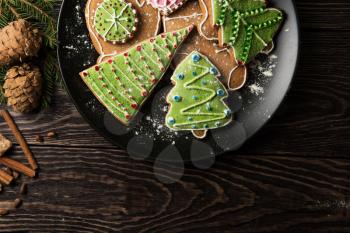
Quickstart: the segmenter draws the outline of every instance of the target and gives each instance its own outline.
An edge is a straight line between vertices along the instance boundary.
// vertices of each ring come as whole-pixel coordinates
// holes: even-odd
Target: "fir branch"
[[[55,21],[53,17],[51,16],[46,12],[34,4],[26,0],[8,0],[11,5],[17,8],[22,12],[26,14],[30,17],[32,17],[41,22],[48,24],[55,25]]]
[[[59,78],[58,75],[58,69],[57,60],[53,53],[54,52],[48,52],[46,55],[44,62],[42,66],[42,74],[44,78],[43,89],[41,104],[41,109],[43,109],[47,108],[51,104],[55,89],[56,83],[57,83]]]

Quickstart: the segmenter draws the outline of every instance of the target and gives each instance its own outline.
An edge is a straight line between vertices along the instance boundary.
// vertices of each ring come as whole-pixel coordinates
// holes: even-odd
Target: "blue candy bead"
[[[192,60],[195,62],[198,62],[201,58],[201,56],[200,55],[196,53],[197,54],[193,54],[192,56]]]
[[[172,125],[175,124],[175,119],[173,117],[169,117],[168,119],[168,123]]]
[[[229,109],[225,109],[224,112],[226,116],[230,116],[232,113],[233,112]]]
[[[180,102],[182,99],[182,97],[177,95],[176,94],[173,98],[175,102]]]
[[[179,80],[183,80],[184,78],[184,74],[181,73],[177,75],[177,79]]]
[[[222,89],[218,89],[217,91],[217,95],[220,96],[224,96],[225,95],[225,91]]]
[[[210,73],[214,75],[217,75],[218,74],[218,70],[214,67],[211,67],[210,69]]]

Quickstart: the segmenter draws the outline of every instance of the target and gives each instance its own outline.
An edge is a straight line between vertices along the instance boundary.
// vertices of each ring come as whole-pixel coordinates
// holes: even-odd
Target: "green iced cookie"
[[[176,69],[171,79],[175,85],[168,95],[167,97],[167,101],[170,105],[169,111],[166,117],[166,124],[170,129],[177,130],[188,130],[193,131],[213,129],[225,126],[232,121],[232,113],[224,101],[228,96],[227,90],[218,78],[220,74],[218,70],[208,59],[208,58],[196,51],[194,51],[184,59],[180,65]]]
[[[106,41],[117,43],[125,43],[128,39],[132,38],[137,29],[137,23],[138,21],[136,9],[132,5],[131,3],[127,3],[122,0],[106,0],[100,4],[95,12],[94,23],[95,28],[98,34]]]
[[[283,20],[283,15],[281,11],[273,8],[266,8],[265,0],[212,0],[213,8],[213,22],[217,25],[221,27],[221,44],[224,44],[234,48],[236,59],[241,62],[246,63],[253,59],[253,58],[272,42],[274,36],[277,32]]]
[[[162,77],[166,71],[177,49],[186,38],[193,28],[193,26],[176,31],[165,33],[144,41],[138,44],[121,54],[119,54],[105,62],[96,65],[80,73],[83,80],[98,99],[112,114],[124,124],[128,125],[134,118],[142,105]]]

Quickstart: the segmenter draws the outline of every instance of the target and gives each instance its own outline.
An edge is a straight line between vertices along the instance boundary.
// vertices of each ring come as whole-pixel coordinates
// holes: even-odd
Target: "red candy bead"
[[[83,76],[86,76],[84,77],[88,76],[88,73],[87,72],[83,72]]]
[[[136,103],[132,103],[134,104],[131,104],[131,106],[133,109],[137,109],[138,105]]]
[[[124,54],[125,57],[128,57],[128,53],[126,51]]]
[[[148,95],[148,92],[146,91],[142,91],[141,94],[144,98],[145,97]]]
[[[98,71],[100,70],[100,67],[99,66],[95,66],[95,70]]]
[[[125,118],[129,120],[131,119],[131,116],[129,114],[125,114]]]
[[[136,50],[139,51],[141,51],[142,47],[143,46],[138,45],[140,46],[137,46]]]
[[[166,34],[161,34],[161,38],[165,38],[166,36]]]
[[[111,60],[110,58],[108,61],[109,64],[112,64],[113,62],[112,58]]]

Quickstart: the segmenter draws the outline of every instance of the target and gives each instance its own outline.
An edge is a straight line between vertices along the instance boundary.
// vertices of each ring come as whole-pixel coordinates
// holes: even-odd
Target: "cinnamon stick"
[[[0,170],[0,182],[6,185],[8,185],[12,182],[13,178],[13,177],[6,172],[2,170]]]
[[[1,109],[0,113],[8,125],[14,135],[16,139],[23,151],[32,169],[35,170],[38,168],[37,164],[33,156],[32,152],[31,152],[27,143],[25,139],[21,133],[20,132],[16,124],[13,119],[9,113],[6,109],[2,110]]]
[[[1,157],[0,160],[0,164],[4,164],[3,165],[8,167],[12,169],[25,175],[30,177],[34,177],[36,173],[35,170],[34,170],[19,162],[9,158],[3,157]]]

